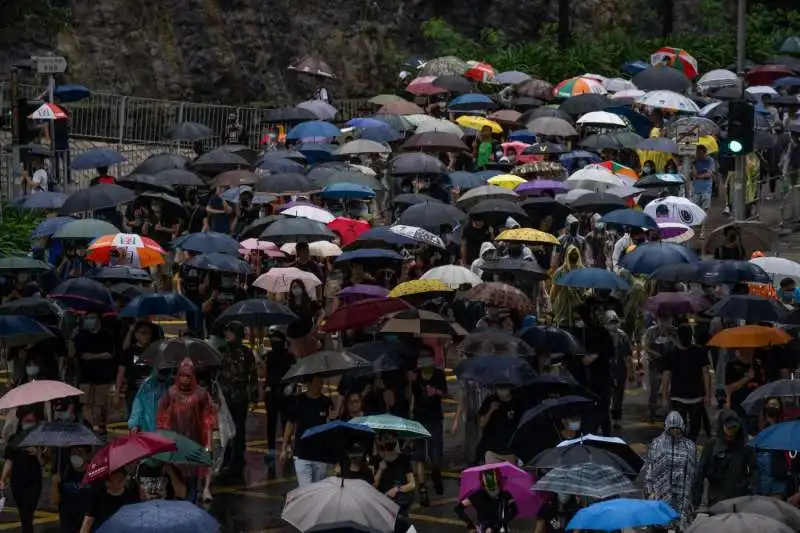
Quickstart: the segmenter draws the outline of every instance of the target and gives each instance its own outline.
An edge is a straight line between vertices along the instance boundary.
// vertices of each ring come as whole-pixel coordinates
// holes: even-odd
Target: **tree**
[[[662,10],[661,14],[662,28],[662,38],[667,39],[672,34],[673,30],[674,6],[674,0],[662,0],[661,5]]]
[[[570,0],[559,0],[558,9],[558,44],[561,49],[565,49],[569,47],[571,40],[571,33],[570,29],[571,19],[571,9]]]

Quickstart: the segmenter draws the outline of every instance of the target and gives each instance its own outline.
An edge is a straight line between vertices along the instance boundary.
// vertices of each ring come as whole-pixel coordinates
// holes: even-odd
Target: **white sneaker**
[[[729,206],[726,206],[723,211],[723,214],[728,215],[730,215],[731,210]]]

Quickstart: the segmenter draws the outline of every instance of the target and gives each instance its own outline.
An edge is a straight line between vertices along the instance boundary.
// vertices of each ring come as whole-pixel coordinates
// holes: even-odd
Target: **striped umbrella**
[[[467,63],[470,67],[464,74],[464,76],[475,81],[485,83],[494,79],[496,74],[494,68],[489,64],[484,62],[468,61]]]
[[[117,233],[103,236],[94,240],[87,248],[87,258],[98,263],[106,264],[114,258],[117,262],[144,268],[157,265],[164,264],[166,252],[158,243],[147,237],[143,237],[136,234]]]
[[[606,94],[606,90],[601,83],[593,79],[579,76],[567,79],[558,84],[553,90],[554,97],[567,98],[582,94]]]
[[[685,50],[679,48],[669,47],[662,47],[651,55],[651,65],[665,64],[683,72],[690,80],[698,76],[699,72],[697,60]]]
[[[612,161],[605,161],[598,164],[604,167],[621,177],[636,180],[639,178],[638,174],[631,168],[616,162]]]

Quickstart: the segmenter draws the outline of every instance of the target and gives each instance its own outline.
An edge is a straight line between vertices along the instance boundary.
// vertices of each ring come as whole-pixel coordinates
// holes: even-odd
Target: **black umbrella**
[[[637,134],[632,132],[618,131],[611,133],[606,133],[591,135],[582,140],[579,144],[583,147],[593,150],[611,149],[616,150],[635,149],[644,139]]]
[[[560,118],[574,124],[573,118],[567,113],[561,109],[550,107],[542,107],[540,108],[534,109],[527,111],[521,115],[517,121],[517,124],[524,126],[536,119],[546,117]]]
[[[542,451],[557,442],[555,438],[559,420],[581,414],[582,419],[587,419],[597,411],[594,400],[582,396],[568,395],[562,397],[546,399],[537,405],[526,410],[521,418],[509,444],[521,460],[528,461]],[[554,439],[546,439],[545,435],[551,435]]]
[[[285,218],[285,215],[269,215],[265,217],[261,217],[255,220],[243,228],[239,235],[239,239],[254,238],[258,238],[264,232],[267,227],[277,221]]]
[[[444,75],[436,78],[430,83],[433,85],[445,89],[449,92],[460,94],[464,94],[472,92],[473,86],[471,82],[465,77],[456,75]]]
[[[31,274],[40,274],[51,271],[55,268],[49,263],[26,256],[12,256],[8,257],[0,258],[0,274],[5,274],[14,273],[20,271],[25,271]]]
[[[525,391],[520,396],[540,401],[547,398],[571,395],[582,396],[592,398],[596,395],[578,383],[575,379],[570,376],[558,376],[550,374],[544,374],[537,377],[525,386]]]
[[[205,185],[205,182],[196,174],[190,171],[182,169],[168,169],[158,172],[155,176],[160,183],[171,186],[191,186],[200,187]]]
[[[134,285],[124,282],[120,282],[109,287],[109,291],[115,296],[119,296],[125,303],[127,303],[139,296],[153,293],[150,289],[138,285]]]
[[[453,372],[460,380],[477,382],[483,386],[491,386],[504,385],[518,387],[534,379],[536,374],[528,362],[521,358],[513,356],[480,355],[460,361]]]
[[[136,194],[132,191],[119,185],[113,184],[99,184],[88,188],[80,190],[70,195],[59,210],[59,214],[63,215],[67,215],[80,212],[101,210],[105,209],[114,208],[118,206],[132,201],[136,198]]]
[[[666,175],[670,177],[665,179],[661,176],[657,174],[653,174],[641,178],[635,182],[635,188],[642,189],[655,189],[669,187],[679,187],[684,183],[683,180],[675,180],[672,176],[674,175]],[[656,197],[659,195],[658,191],[652,194]],[[648,202],[652,200],[656,198],[651,198]],[[647,139],[651,141],[656,139]],[[647,196],[651,196],[649,192]],[[647,204],[639,204],[643,206]]]
[[[204,253],[190,259],[184,263],[187,267],[193,267],[199,269],[241,275],[250,275],[253,271],[252,267],[246,262],[234,256],[222,253]]]
[[[177,368],[185,358],[189,358],[196,367],[212,367],[221,366],[223,359],[223,355],[204,340],[185,337],[184,338],[160,340],[150,345],[141,355],[140,362],[160,369]]]
[[[409,151],[413,150],[430,151],[437,152],[435,151],[453,152],[468,151],[469,149],[465,143],[457,136],[450,133],[442,132],[432,131],[430,132],[415,134],[404,143],[401,148]]]
[[[594,408],[594,400],[581,396],[569,395],[556,398],[546,399],[538,405],[526,411],[523,415],[519,423],[517,431],[530,424],[534,424],[537,418],[547,415],[552,420],[556,420],[570,416],[575,413],[583,413]]]
[[[189,165],[189,160],[185,157],[181,155],[172,153],[160,153],[149,157],[135,168],[132,173],[137,174],[142,174],[155,175],[162,171],[177,169],[184,169]]]
[[[587,93],[574,96],[569,98],[560,105],[558,109],[571,116],[576,117],[590,112],[602,110],[614,104],[607,96],[601,94]]]
[[[517,95],[545,100],[551,100],[553,95],[553,86],[549,82],[539,79],[534,78],[522,82],[514,86],[514,91]]]
[[[659,268],[650,275],[650,278],[659,281],[674,283],[681,282],[696,282],[700,281],[699,264],[676,263],[678,264],[665,265]]]
[[[255,191],[281,195],[287,195],[305,193],[319,189],[306,175],[294,173],[280,173],[278,174],[271,174],[261,177],[255,187]]]
[[[519,333],[519,337],[537,351],[537,353],[550,354],[564,354],[573,355],[587,353],[580,343],[570,332],[554,326],[541,325],[528,328]]]
[[[437,158],[425,153],[409,153],[407,154],[400,154],[391,161],[389,167],[389,173],[393,175],[447,174],[448,168]]]
[[[740,260],[706,260],[697,264],[698,272],[698,279],[706,283],[715,284],[733,284],[742,282],[746,282],[768,284],[772,284],[772,277],[759,266],[748,261]]]
[[[720,301],[708,311],[709,315],[732,319],[743,320],[749,322],[782,322],[786,317],[787,311],[781,304],[774,300],[755,295],[731,295]]]
[[[525,97],[519,97],[521,98],[516,98],[511,101],[510,104],[513,108],[521,109],[530,108],[536,108],[544,105],[544,101],[537,98]]]
[[[515,282],[517,281],[530,283],[547,280],[550,276],[545,270],[540,267],[536,261],[519,259],[503,258],[501,259],[484,261],[481,267],[484,273],[483,277],[485,281],[492,281],[495,274],[502,276],[506,274],[513,276]]]
[[[160,192],[145,192],[137,197],[137,202],[146,201],[150,202],[155,201],[160,201],[164,209],[169,211],[174,216],[184,216],[186,213],[186,208],[180,200],[180,199],[172,195]]]
[[[370,362],[370,366],[360,366],[348,371],[341,379],[354,380],[402,369],[405,365],[402,358],[392,354],[386,353],[382,353],[375,357],[360,356]],[[353,388],[343,387],[339,390],[354,390]]]
[[[442,226],[447,225],[454,227],[458,225],[467,218],[467,214],[452,205],[439,202],[426,202],[413,205],[407,208],[401,215],[398,222],[401,224],[423,228],[438,234]]]
[[[307,109],[295,107],[288,107],[286,108],[277,108],[264,111],[262,117],[262,122],[267,123],[295,123],[319,119],[316,115]]]
[[[48,319],[55,319],[63,315],[64,311],[55,301],[39,296],[33,296],[9,301],[4,304],[0,305],[0,315],[21,315],[30,317],[37,320]]]
[[[362,451],[366,452],[373,449],[375,433],[370,427],[337,420],[309,428],[300,436],[304,445],[304,459],[329,464],[343,465],[344,468],[349,468],[349,461],[347,455],[355,446],[359,446]]]
[[[252,164],[255,162],[258,157],[258,152],[247,146],[240,144],[223,144],[218,147],[215,150],[230,152],[240,156]]]
[[[333,171],[325,174],[321,179],[312,178],[315,185],[320,185],[320,188],[329,185],[344,183],[351,183],[363,185],[370,188],[375,191],[384,190],[383,186],[377,178],[354,170],[344,170],[332,169]]]
[[[574,439],[567,444],[565,443],[560,444],[559,447],[563,447],[573,445],[582,445],[606,451],[622,459],[629,467],[638,472],[644,467],[644,461],[638,453],[625,442],[620,442],[616,439],[601,439],[592,434],[583,436],[578,439]]]
[[[213,150],[200,156],[192,162],[190,166],[193,171],[203,174],[215,175],[229,170],[246,169],[252,168],[252,165],[244,158],[237,154],[221,150]]]
[[[165,135],[166,139],[177,141],[184,141],[193,142],[216,137],[216,135],[212,129],[202,124],[194,122],[183,122],[170,129]]]
[[[743,98],[752,102],[756,102],[759,101],[758,97],[747,91],[743,91],[738,87],[728,86],[726,87],[722,87],[716,90],[711,93],[712,98],[725,101],[738,100]]]
[[[468,214],[472,217],[485,218],[489,217],[494,218],[502,217],[504,219],[508,217],[515,217],[526,218],[527,214],[520,205],[510,200],[496,199],[488,199],[479,202],[469,209]]]
[[[66,448],[76,446],[97,446],[105,444],[91,429],[84,424],[62,421],[56,421],[37,425],[33,429],[23,432],[10,443],[11,446],[20,448],[43,447]]]
[[[346,352],[328,351],[321,351],[303,358],[290,368],[284,377],[283,381],[295,380],[303,378],[315,376],[324,377],[331,377],[339,375],[358,367],[371,367],[370,362],[354,354]]]
[[[99,281],[127,282],[148,283],[152,281],[150,273],[146,270],[141,268],[128,266],[104,266],[95,268],[86,273],[85,277]]]
[[[119,185],[130,188],[135,188],[140,187],[147,190],[153,190],[161,192],[174,193],[174,189],[168,184],[158,177],[150,175],[137,173],[128,175],[121,178],[117,181]]]
[[[392,204],[394,205],[409,206],[427,202],[439,202],[441,201],[425,194],[413,193],[403,193],[392,198]]]
[[[280,245],[288,243],[309,243],[319,241],[332,241],[336,239],[336,234],[327,227],[326,225],[316,221],[304,218],[284,218],[269,225],[260,236],[261,239]]]
[[[521,339],[505,331],[492,328],[483,328],[473,331],[466,336],[458,346],[458,350],[467,356],[488,355],[495,355],[518,356],[522,357],[533,356],[535,353],[531,346]]]
[[[619,456],[597,447],[580,444],[576,444],[568,446],[551,448],[542,452],[532,459],[528,464],[539,469],[550,469],[562,466],[576,465],[586,463],[592,463],[615,468],[628,475],[636,475],[637,471]]]
[[[631,81],[639,89],[644,91],[667,90],[679,93],[684,93],[687,89],[691,87],[691,81],[680,71],[671,67],[663,65],[648,66],[648,68],[634,76]]]
[[[587,212],[603,214],[618,209],[622,209],[626,208],[625,200],[617,196],[603,193],[592,192],[581,196],[569,205],[575,212]]]
[[[538,227],[539,223],[547,216],[553,217],[553,229],[562,227],[567,216],[574,212],[571,208],[557,201],[553,198],[547,196],[526,199],[521,205],[533,223],[531,227]]]
[[[31,155],[36,155],[46,157],[50,157],[54,154],[49,148],[40,144],[32,143],[23,145],[19,148]]]
[[[319,58],[307,55],[302,57],[288,67],[288,69],[300,73],[318,77],[329,78],[334,78],[336,77],[331,68],[326,62]]]
[[[299,319],[290,309],[283,304],[263,298],[252,298],[235,303],[223,312],[215,322],[215,327],[223,326],[231,322],[238,321],[251,328],[259,327],[264,328],[275,326],[288,325]]]

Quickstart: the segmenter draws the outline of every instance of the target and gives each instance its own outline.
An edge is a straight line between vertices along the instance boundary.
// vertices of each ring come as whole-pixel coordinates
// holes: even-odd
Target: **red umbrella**
[[[745,73],[745,80],[750,85],[770,85],[776,80],[782,77],[790,76],[794,76],[794,71],[787,67],[782,65],[766,65],[750,68]]]
[[[87,484],[106,477],[111,473],[117,470],[140,460],[160,453],[176,451],[177,447],[176,442],[157,433],[137,433],[116,438],[99,451],[92,459],[87,468],[82,482]]]
[[[389,314],[413,307],[403,300],[394,298],[370,298],[342,306],[332,313],[330,317],[325,320],[321,327],[322,331],[331,332],[352,329],[357,329],[371,324]]]
[[[369,223],[365,221],[357,220],[343,217],[339,217],[328,223],[328,228],[337,233],[341,236],[340,248],[346,246],[353,242],[363,233],[369,230],[371,227]]]

